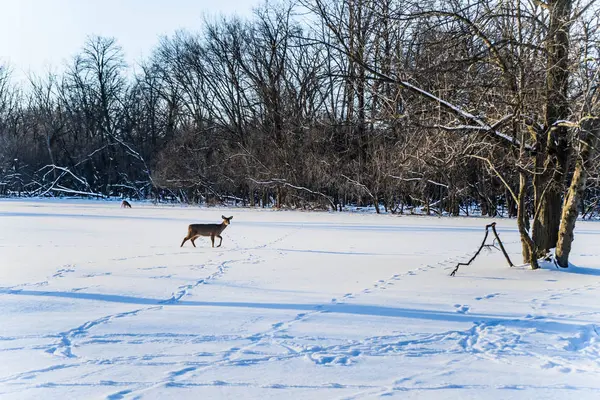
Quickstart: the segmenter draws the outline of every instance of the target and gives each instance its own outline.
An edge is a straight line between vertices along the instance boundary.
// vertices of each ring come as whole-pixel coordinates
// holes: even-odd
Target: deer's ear
[[[233,216],[232,216],[228,218],[229,220],[233,219]]]
[[[223,215],[222,215],[222,219],[228,219]]]

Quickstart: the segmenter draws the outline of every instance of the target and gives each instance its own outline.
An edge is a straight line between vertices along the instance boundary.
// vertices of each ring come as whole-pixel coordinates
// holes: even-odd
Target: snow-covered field
[[[133,209],[121,209],[116,202],[86,201],[28,201],[0,200],[0,399],[88,399],[92,398],[193,399],[364,399],[368,398],[431,399],[600,399],[600,223],[578,222],[572,260],[577,267],[562,271],[549,266],[535,272],[523,267],[509,268],[500,252],[484,253],[473,265],[461,268],[455,278],[447,276],[457,261],[466,261],[482,240],[486,218],[435,218],[357,214],[285,212],[241,209],[207,209],[133,204]],[[219,223],[221,214],[233,215],[232,223],[223,233],[223,246],[213,249],[206,237],[180,248],[188,223]],[[514,220],[498,219],[498,229],[515,264],[522,262]]]

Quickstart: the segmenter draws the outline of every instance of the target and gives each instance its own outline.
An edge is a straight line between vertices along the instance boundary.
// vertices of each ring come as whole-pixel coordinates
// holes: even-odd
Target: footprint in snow
[[[126,395],[132,392],[131,390],[123,390],[108,396],[106,399],[109,400],[116,400],[123,399],[125,396]]]
[[[563,366],[560,364],[556,363],[552,361],[547,361],[547,362],[539,367],[542,369],[555,369],[562,373],[569,373],[573,370],[571,368]]]
[[[456,304],[454,306],[457,313],[465,314],[466,313],[470,310],[470,307],[466,305]]]
[[[160,269],[164,269],[168,267],[166,266],[155,266],[153,267],[141,267],[136,269],[141,270],[149,270]]]
[[[64,269],[60,269],[52,276],[55,277],[64,277],[64,276],[66,273],[75,272],[75,270],[70,268],[62,268]]]
[[[352,361],[348,355],[341,355],[319,354],[312,354],[308,356],[313,362],[319,365],[328,365],[333,364],[344,365],[348,365],[352,364]]]
[[[523,318],[527,319],[540,320],[546,318],[543,316],[538,316],[530,314],[528,314]]]
[[[484,295],[486,296],[476,297],[475,300],[481,301],[479,300],[490,299],[496,297],[500,295],[500,293],[491,293],[493,294]]]
[[[187,367],[180,370],[173,371],[169,372],[169,376],[173,378],[174,377],[182,376],[183,375],[196,370],[196,367]]]
[[[113,274],[110,272],[105,272],[103,273],[95,273],[84,275],[84,277],[89,278],[101,276],[107,276]]]

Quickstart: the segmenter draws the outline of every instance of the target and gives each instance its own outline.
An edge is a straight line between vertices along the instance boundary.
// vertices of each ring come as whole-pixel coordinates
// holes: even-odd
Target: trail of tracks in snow
[[[450,269],[457,260],[469,256],[470,252],[457,256],[453,256],[434,264],[427,264],[400,274],[395,274],[387,279],[378,280],[373,285],[355,293],[346,293],[341,299],[333,298],[329,304],[316,305],[314,310],[297,314],[293,319],[273,324],[270,330],[253,335],[251,343],[240,348],[233,348],[225,354],[222,360],[208,367],[226,365],[244,365],[283,360],[296,357],[305,357],[318,364],[351,364],[353,359],[359,356],[375,357],[392,354],[407,356],[418,356],[440,354],[469,354],[482,358],[513,364],[521,357],[540,360],[540,369],[555,368],[564,373],[575,371],[582,372],[600,373],[600,361],[592,361],[600,359],[600,340],[596,325],[572,326],[578,331],[574,336],[562,338],[566,345],[556,348],[553,357],[547,356],[548,347],[553,345],[540,339],[548,336],[542,327],[547,321],[536,321],[537,318],[530,315],[515,319],[491,319],[481,322],[475,322],[471,328],[464,330],[455,330],[431,334],[411,334],[368,338],[339,345],[323,346],[308,343],[315,338],[291,338],[306,342],[298,345],[286,335],[277,336],[293,325],[307,320],[314,315],[335,310],[331,305],[342,304],[361,295],[369,294],[374,290],[383,290],[396,281],[409,276],[439,268]],[[250,350],[268,341],[288,349],[288,354],[284,356],[261,355]],[[558,294],[575,293],[583,289],[590,290],[598,287],[600,284],[558,290]],[[469,313],[469,306],[456,304],[456,313]],[[493,299],[501,293],[494,293],[475,298],[476,301]],[[582,354],[591,362],[582,365],[581,359]],[[531,342],[523,337],[535,335]],[[529,366],[530,361],[524,361],[522,366]],[[538,346],[533,345],[533,341],[538,342]],[[251,355],[250,359],[243,356]]]
[[[86,336],[90,329],[98,325],[105,324],[117,319],[137,315],[142,312],[161,309],[160,305],[159,306],[145,307],[130,311],[107,315],[97,319],[88,321],[78,327],[59,333],[59,340],[57,344],[49,347],[45,351],[50,354],[59,355],[69,358],[76,358],[76,356],[72,350],[74,345],[73,342],[76,338]]]
[[[163,303],[171,304],[176,303],[193,290],[202,285],[219,278],[223,277],[232,264],[238,263],[251,264],[256,264],[260,262],[260,258],[252,254],[251,253],[248,257],[236,260],[229,260],[221,261],[217,263],[215,272],[205,277],[188,284],[182,285],[174,292],[170,298],[160,302]],[[284,240],[301,229],[301,227],[287,233],[280,237],[264,244],[252,247],[241,247],[235,239],[230,239],[236,247],[228,251],[230,252],[238,252],[242,254],[245,254],[252,250],[259,250],[273,245]],[[205,267],[211,264],[209,262],[203,266]]]
[[[55,335],[46,335],[47,338],[56,338],[55,343],[41,347],[46,353],[70,359],[79,359],[73,349],[87,342],[80,342],[87,337],[90,330],[99,325],[108,323],[116,319],[135,316],[142,312],[148,311],[161,310],[163,305],[172,305],[177,303],[192,291],[202,285],[223,277],[231,265],[238,263],[256,263],[261,261],[251,253],[249,257],[237,259],[231,259],[215,262],[210,261],[202,265],[202,269],[215,265],[215,271],[205,277],[191,283],[179,286],[167,300],[157,300],[157,306],[143,307],[128,311],[103,316],[86,322],[74,328],[59,333]],[[47,368],[27,371],[5,378],[1,382],[13,382],[43,373],[90,363],[94,364],[104,362],[101,360],[80,360],[80,363],[61,364]],[[301,228],[290,231],[282,236],[261,245],[245,248],[238,246],[228,251],[243,254],[270,246],[284,240]],[[25,284],[7,288],[1,288],[4,293],[18,292],[25,287],[48,286],[49,280],[44,281],[31,284]],[[76,272],[71,264],[60,267],[49,279],[63,278],[66,274]],[[160,253],[113,259],[110,261],[123,261],[135,258],[144,258],[180,254],[180,252]],[[190,366],[173,371],[169,375],[172,380],[191,371]],[[130,394],[132,390],[126,389],[108,396],[109,399],[115,399],[122,398]],[[131,362],[130,357],[122,360],[126,364]],[[119,363],[119,360],[108,360],[110,364]],[[16,340],[20,338],[12,338]]]
[[[197,338],[208,341],[248,340],[248,344],[244,346],[233,346],[226,350],[214,353],[221,358],[215,362],[186,364],[181,362],[166,363],[178,367],[168,373],[166,378],[150,385],[142,383],[131,383],[135,388],[126,388],[107,397],[113,399],[133,396],[164,385],[179,386],[198,386],[215,385],[244,386],[248,383],[216,381],[208,384],[197,384],[183,381],[193,373],[199,373],[210,368],[233,365],[248,365],[280,361],[301,357],[317,364],[329,364],[350,365],[359,356],[377,357],[386,355],[421,356],[440,354],[470,354],[477,357],[510,363],[518,362],[518,357],[533,357],[541,362],[540,368],[554,368],[563,373],[575,371],[600,372],[600,362],[591,362],[583,366],[580,361],[582,355],[591,360],[600,358],[598,331],[595,325],[581,326],[574,336],[563,337],[563,346],[554,348],[555,356],[547,357],[547,349],[541,349],[546,344],[541,343],[539,352],[532,350],[532,343],[526,342],[524,335],[544,334],[526,322],[536,321],[536,317],[529,316],[510,321],[500,319],[477,322],[467,330],[454,330],[432,334],[405,334],[369,337],[364,339],[325,346],[319,345],[320,338],[306,337],[291,337],[284,332],[294,325],[304,322],[317,314],[334,311],[336,305],[343,304],[377,290],[384,290],[401,279],[438,268],[450,269],[457,260],[469,256],[470,252],[459,256],[453,256],[434,264],[428,264],[377,281],[363,289],[315,306],[313,310],[298,313],[293,318],[276,322],[267,330],[247,336]],[[57,343],[44,349],[48,353],[70,358],[77,358],[72,349],[77,346],[73,341],[84,339],[92,328],[115,319],[133,316],[148,310],[160,310],[161,306],[153,306],[101,317],[59,334]],[[163,300],[162,304],[175,304],[195,289],[216,279],[222,278],[233,264],[247,262],[261,262],[251,253],[248,258],[232,259],[204,264],[203,268],[215,266],[215,271],[205,277],[178,287],[169,299]],[[394,384],[387,388],[379,387],[350,386],[336,383],[314,387],[351,388],[360,390],[356,397],[378,393],[382,394],[404,389],[402,385]],[[228,251],[244,253],[265,248],[284,240],[296,231],[292,231],[275,240],[259,246],[245,248],[238,246]],[[577,293],[584,288],[591,290],[597,288],[600,284],[576,288],[560,289],[551,294],[546,301]],[[68,364],[60,364],[49,368],[26,372],[3,380],[8,381],[22,379],[28,375],[52,371],[57,368],[69,368]],[[286,349],[286,354],[274,354],[257,351],[263,344],[274,344]],[[66,266],[52,277],[59,278],[74,271]],[[500,293],[495,293],[475,298],[476,301],[494,299]],[[469,313],[469,307],[461,304],[455,306],[458,313]],[[277,388],[296,387],[278,384]],[[121,360],[126,364],[132,362],[130,358]],[[120,360],[110,360],[111,364],[119,364]],[[532,299],[542,305],[544,300]]]
[[[237,260],[229,259],[218,263],[215,272],[190,284],[181,285],[173,294],[170,298],[160,302],[164,304],[175,304],[192,291],[202,285],[219,278],[223,277],[232,264],[241,262],[246,263],[259,263],[261,259],[252,253],[248,257]],[[231,359],[232,356],[252,347],[254,342],[268,336],[278,330],[285,329],[282,323],[273,324],[271,329],[265,332],[244,337],[236,337],[235,340],[250,340],[252,343],[241,348],[233,347],[227,350],[220,352],[223,358],[219,361],[205,365],[203,369],[230,364],[236,364]],[[191,372],[199,370],[199,366],[183,366],[179,363],[179,368],[168,373],[167,378],[148,387],[134,390],[127,390],[127,395],[132,395],[150,390],[165,385],[176,385],[177,381],[182,379]],[[238,242],[232,239],[232,242],[237,246],[230,251],[245,254],[253,250],[260,250],[281,242],[301,229],[301,227],[289,232],[273,240],[263,244],[251,247],[241,247]],[[307,313],[297,315],[292,322],[300,321]],[[222,382],[216,382],[215,385],[222,385]],[[117,395],[121,392],[112,395]]]
[[[281,361],[297,358],[305,358],[316,364],[331,364],[348,365],[353,363],[356,358],[362,355],[371,356],[379,356],[392,353],[393,348],[399,349],[412,342],[416,347],[420,343],[439,343],[441,339],[452,335],[457,342],[460,336],[452,332],[435,335],[426,335],[421,338],[404,338],[404,342],[399,342],[395,337],[396,347],[389,343],[379,346],[374,346],[383,339],[376,337],[348,343],[342,345],[322,346],[310,343],[315,339],[309,337],[291,338],[284,332],[297,323],[301,323],[318,314],[335,311],[334,307],[356,297],[369,294],[374,290],[384,290],[394,282],[406,277],[429,271],[441,267],[450,267],[452,263],[456,262],[457,256],[453,256],[437,263],[424,265],[399,274],[395,274],[387,279],[379,280],[357,293],[347,293],[340,299],[332,298],[330,302],[315,305],[313,310],[304,311],[295,315],[292,319],[276,322],[269,329],[241,338],[250,342],[244,346],[233,346],[226,350],[219,352],[221,359],[204,365],[180,365],[178,369],[171,371],[166,378],[147,387],[132,391],[128,394],[134,396],[165,385],[174,386],[180,385],[185,386],[189,383],[179,383],[193,373],[201,373],[211,368],[238,365],[251,365]],[[286,354],[263,353],[254,349],[269,344],[274,344],[286,350]],[[282,241],[295,232],[291,232],[264,245],[248,248],[236,248],[242,252],[265,248],[271,245]],[[331,383],[326,387],[344,388],[349,386],[338,383]],[[194,288],[205,281],[201,280],[190,287]],[[218,270],[215,276],[223,276],[222,272]],[[290,339],[297,339],[303,344],[299,344]],[[216,382],[215,385],[222,385],[224,382]],[[279,388],[288,387],[280,384]]]

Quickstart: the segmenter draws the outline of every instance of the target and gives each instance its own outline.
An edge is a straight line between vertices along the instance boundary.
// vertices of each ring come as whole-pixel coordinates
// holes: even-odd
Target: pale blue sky
[[[67,60],[79,51],[89,34],[115,37],[126,53],[127,61],[131,64],[148,55],[157,43],[159,35],[169,35],[180,29],[199,30],[203,15],[213,16],[222,14],[229,15],[250,16],[253,7],[262,4],[262,0],[0,0],[0,63],[9,63],[17,77],[24,76],[27,72],[44,73],[51,66],[56,70],[61,70]]]

